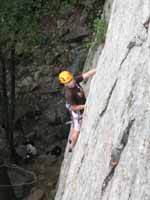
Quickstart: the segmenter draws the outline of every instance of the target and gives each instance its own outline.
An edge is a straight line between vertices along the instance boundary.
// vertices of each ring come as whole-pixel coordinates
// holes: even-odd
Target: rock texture
[[[150,200],[150,189],[149,191],[150,180],[150,105],[149,101],[150,97],[150,0],[118,0],[114,1],[112,13],[108,29],[106,42],[102,53],[98,61],[97,72],[91,83],[90,91],[87,102],[81,133],[77,144],[71,157],[66,153],[65,162],[67,158],[71,160],[70,167],[64,165],[62,168],[57,194],[55,200],[131,200]],[[67,168],[67,173],[64,169]]]
[[[111,13],[113,2],[115,0],[106,0],[104,5],[103,14],[103,15],[107,22],[108,24],[111,14]]]

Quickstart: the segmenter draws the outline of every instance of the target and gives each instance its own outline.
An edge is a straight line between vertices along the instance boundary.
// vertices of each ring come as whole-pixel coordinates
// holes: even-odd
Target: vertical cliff
[[[150,200],[150,0],[115,0],[113,6],[104,49],[98,61],[97,68],[97,72],[91,83],[90,91],[87,101],[81,133],[77,144],[72,155],[66,154],[60,177],[56,200],[135,200]],[[66,162],[69,158],[70,166]]]
[[[107,22],[109,22],[109,21],[111,14],[112,7],[113,3],[114,0],[106,0],[104,6],[103,11],[103,15]]]

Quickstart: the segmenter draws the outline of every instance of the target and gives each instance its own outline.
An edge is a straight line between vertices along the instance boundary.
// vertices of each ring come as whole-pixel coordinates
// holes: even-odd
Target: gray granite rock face
[[[103,15],[107,22],[108,24],[111,14],[112,7],[114,0],[106,0],[104,5],[103,14]]]
[[[57,194],[55,200],[146,200],[150,200],[150,0],[114,0],[112,13],[108,29],[106,43],[97,65],[97,72],[91,82],[90,90],[85,110],[81,133],[77,144],[71,157],[66,153],[64,165],[62,168]],[[66,159],[70,160],[70,166],[67,165]]]

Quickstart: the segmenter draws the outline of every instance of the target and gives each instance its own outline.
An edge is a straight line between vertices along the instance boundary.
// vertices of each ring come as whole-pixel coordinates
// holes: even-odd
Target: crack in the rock
[[[145,22],[143,24],[144,28],[145,28],[147,33],[148,33],[148,29],[150,24],[150,15]]]
[[[131,196],[131,193],[129,193],[129,195],[128,200],[130,200]]]
[[[80,166],[78,168],[77,173],[78,175],[80,170],[85,157],[85,155],[84,153],[81,159]]]
[[[132,180],[129,193],[128,200],[130,200],[132,196],[133,190],[133,185],[136,179],[136,177],[137,173],[135,171],[135,173]]]
[[[124,131],[123,134],[120,144],[120,147],[115,149],[114,152],[115,152],[115,156],[114,153],[112,153],[111,158],[110,165],[110,169],[108,174],[105,178],[102,185],[101,196],[103,197],[104,194],[109,183],[112,179],[116,168],[118,164],[122,153],[128,141],[129,136],[130,132],[131,129],[135,120],[136,119],[133,119],[129,121],[128,125]]]
[[[93,125],[93,132],[95,132],[101,119],[101,116],[102,118],[107,109],[110,102],[110,100],[112,96],[114,90],[116,86],[118,79],[116,79],[111,89],[107,98],[105,107],[104,108],[98,115]]]
[[[107,109],[111,98],[114,90],[116,86],[118,79],[116,79],[112,87],[110,92],[109,93],[108,97],[106,101],[106,104],[104,108],[99,115],[101,118],[103,116]]]
[[[115,167],[112,167],[108,174],[104,180],[102,185],[101,196],[103,196],[106,189],[109,183],[113,177],[115,171]]]
[[[109,93],[108,97],[106,101],[106,104],[104,108],[98,115],[94,123],[93,127],[94,131],[95,131],[98,126],[99,122],[101,118],[101,116],[102,118],[107,109],[111,98],[114,90],[116,86],[118,79],[116,79]]]
[[[128,125],[125,130],[122,137],[121,141],[121,145],[122,145],[121,151],[123,151],[128,141],[130,130],[133,125],[133,124],[135,120],[136,119],[133,119],[129,121]]]
[[[127,46],[127,51],[124,57],[121,62],[119,68],[119,72],[121,69],[123,64],[127,58],[131,50],[135,47],[141,47],[144,43],[146,40],[147,39],[144,40],[140,38],[142,37],[138,36],[136,36],[132,39],[134,40],[131,40]],[[145,25],[146,26],[148,22],[148,27],[150,22],[150,21],[146,21],[143,25],[146,29]]]
[[[127,58],[131,50],[135,45],[135,43],[134,42],[130,42],[127,47],[128,49],[124,57],[121,62],[119,68],[119,72],[121,69],[123,64]]]

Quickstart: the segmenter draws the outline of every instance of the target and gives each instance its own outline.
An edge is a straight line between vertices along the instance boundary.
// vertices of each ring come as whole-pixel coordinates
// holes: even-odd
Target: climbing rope
[[[2,164],[1,166],[0,164],[0,168],[5,167],[8,169],[10,168],[11,169],[16,169],[23,173],[24,173],[24,175],[30,176],[32,177],[32,181],[24,183],[17,184],[5,185],[0,185],[0,188],[3,188],[16,187],[26,186],[33,185],[35,182],[36,184],[37,178],[34,172],[29,171],[22,168],[14,164],[9,165],[7,164]]]

